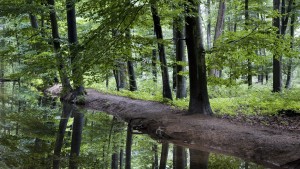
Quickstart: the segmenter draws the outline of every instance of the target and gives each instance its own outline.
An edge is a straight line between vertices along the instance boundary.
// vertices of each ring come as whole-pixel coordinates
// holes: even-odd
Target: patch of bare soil
[[[187,112],[161,103],[148,101],[138,100],[123,97],[100,93],[94,90],[89,89],[87,92],[85,108],[101,111],[111,114],[132,124],[134,128],[148,134],[152,137],[161,141],[166,141],[189,148],[196,149],[203,151],[219,153],[239,157],[265,166],[271,168],[287,168],[296,169],[300,168],[300,135],[298,119],[291,120],[285,117],[276,117],[281,119],[279,120],[274,118],[237,116],[237,118],[233,118],[225,117],[221,118],[206,116],[200,114],[192,115],[187,115]],[[287,128],[280,124],[286,121],[291,125],[296,123],[295,128],[291,127]]]

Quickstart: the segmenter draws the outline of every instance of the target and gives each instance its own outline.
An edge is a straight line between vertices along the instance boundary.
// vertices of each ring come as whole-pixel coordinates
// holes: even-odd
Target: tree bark
[[[125,169],[131,169],[131,157],[132,141],[132,127],[129,121],[127,129],[126,148],[126,156]]]
[[[292,67],[293,59],[291,58],[289,58],[287,69],[287,77],[285,87],[287,89],[291,88],[292,72]],[[295,16],[294,12],[291,16],[290,31],[290,35],[292,39],[290,47],[293,51],[294,45],[294,28],[295,20]],[[291,0],[289,1],[293,1],[293,3],[292,7],[295,7],[295,1]]]
[[[248,87],[251,87],[252,85],[252,62],[250,58],[248,59],[247,60],[248,72],[247,79]],[[245,7],[244,5],[245,9],[245,29],[248,30],[249,22],[249,0],[245,0]]]
[[[129,61],[128,59],[127,64],[129,79],[129,90],[131,91],[135,91],[137,90],[137,86],[136,82],[135,73],[132,61],[130,59]],[[131,35],[130,30],[131,29],[127,29],[126,34],[126,38],[128,39],[131,39]],[[131,50],[131,46],[129,50],[130,51],[129,54],[129,58],[130,58],[132,54]],[[130,40],[130,44],[131,42],[131,40]]]
[[[203,45],[203,41],[201,21],[199,16],[200,14],[200,8],[198,5],[197,0],[188,0],[194,7],[187,7],[186,26],[186,41],[188,52],[189,67],[190,89],[189,114],[193,114],[198,113],[202,114],[211,115],[212,111],[210,105],[208,96],[207,83],[206,67],[205,58],[205,50]],[[198,13],[198,16],[189,15],[189,13]]]
[[[189,149],[190,153],[190,169],[207,169],[208,167],[209,154],[208,152],[204,152],[199,150]]]
[[[153,149],[154,157],[152,167],[152,169],[158,169],[158,151],[157,144],[154,144],[152,148]]]
[[[79,55],[77,51],[78,43],[77,33],[76,18],[75,4],[75,0],[66,0],[67,20],[68,34],[68,38],[70,53],[72,72],[72,78],[74,85],[75,90],[74,94],[75,97],[79,95],[84,95],[83,76],[83,71],[81,65],[81,60]]]
[[[59,169],[60,167],[60,157],[62,146],[63,148],[64,137],[67,126],[68,121],[72,110],[72,106],[71,105],[67,103],[63,103],[63,109],[59,125],[59,127],[56,139],[54,151],[53,164],[53,169]]]
[[[187,163],[186,158],[187,160],[187,156],[185,148],[181,146],[175,145],[174,146],[173,153],[174,151],[173,160],[173,165],[174,165],[173,169],[186,169]]]
[[[71,150],[70,155],[69,168],[72,169],[77,169],[78,167],[78,159],[80,151],[81,142],[82,138],[82,133],[84,122],[84,114],[75,109],[76,110],[72,112],[72,114],[74,117],[72,132]]]
[[[220,0],[219,2],[219,6],[217,20],[215,30],[214,40],[214,44],[216,43],[217,39],[221,36],[224,29],[225,14],[226,8],[226,0]],[[217,77],[221,77],[221,70],[213,69],[211,69],[209,73],[210,73],[210,75]]]
[[[273,92],[281,92],[282,88],[282,67],[281,60],[282,62],[282,57],[280,54],[276,53],[274,53],[273,56]],[[279,37],[281,31],[280,22],[280,18],[278,17],[274,18],[273,19],[273,26],[277,28],[278,39]],[[280,12],[280,0],[273,0],[273,10]]]
[[[158,14],[157,8],[156,1],[151,0],[151,9],[154,26],[155,31],[158,42],[158,46],[159,56],[161,67],[162,76],[163,88],[163,97],[172,100],[172,94],[169,81],[168,67],[167,64],[165,51],[164,44],[160,42],[163,38],[162,27],[161,28],[160,18]]]
[[[157,53],[156,49],[153,49],[152,52],[152,56],[151,60],[152,64],[152,72],[153,80],[156,84],[157,80],[157,69],[156,65],[157,61]]]
[[[159,169],[166,169],[167,161],[169,147],[169,143],[165,142],[166,143],[162,143],[162,146],[161,155]]]
[[[184,66],[180,63],[185,62],[186,62],[184,41],[184,31],[183,27],[184,23],[184,18],[180,15],[176,17],[175,16],[173,25],[174,37],[175,48],[176,58],[176,69],[175,67],[176,73],[175,77],[176,85],[176,98],[183,98],[187,97],[186,84],[186,80],[185,76],[180,74],[181,73],[185,71],[185,66]]]
[[[55,6],[55,0],[47,0],[49,8],[50,8],[50,18],[52,33],[53,43],[55,54],[56,62],[60,78],[62,84],[63,92],[62,94],[65,95],[69,93],[72,89],[66,69],[65,65],[66,65],[61,53],[60,38],[58,30],[58,26],[56,17]]]

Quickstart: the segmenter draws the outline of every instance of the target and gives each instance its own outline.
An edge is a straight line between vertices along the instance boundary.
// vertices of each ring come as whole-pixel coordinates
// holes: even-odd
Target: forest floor
[[[300,119],[297,115],[290,117],[285,114],[270,117],[238,115],[234,117],[230,116],[214,117],[216,116],[205,116],[200,114],[188,115],[186,110],[182,110],[175,107],[157,102],[139,100],[118,96],[108,94],[104,94],[92,89],[88,88],[84,108],[102,111],[108,113],[131,124],[133,128],[147,134],[161,142],[167,141],[182,146],[203,151],[219,153],[235,156],[250,161],[272,168],[289,168],[293,169],[300,168],[300,131],[299,127]],[[52,93],[59,93],[58,89],[54,89]]]

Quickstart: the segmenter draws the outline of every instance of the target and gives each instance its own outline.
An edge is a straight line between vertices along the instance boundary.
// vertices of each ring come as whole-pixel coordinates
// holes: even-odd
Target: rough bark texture
[[[195,16],[187,15],[186,18],[186,41],[188,52],[189,68],[190,92],[189,113],[192,114],[198,113],[202,114],[211,115],[212,111],[210,105],[208,96],[207,83],[206,67],[205,58],[205,50],[203,45],[202,26],[200,18],[200,9],[196,0],[188,0],[195,8],[187,7],[187,13],[198,13],[199,15]]]
[[[119,117],[128,122],[131,121],[132,127],[138,127],[141,131],[149,134],[154,138],[162,140],[166,140],[182,146],[203,151],[219,153],[230,155],[242,158],[248,161],[252,161],[272,168],[287,168],[300,162],[300,144],[299,146],[300,135],[300,131],[276,130],[266,127],[247,126],[238,123],[234,124],[224,119],[197,114],[186,116],[182,116],[188,112],[170,106],[155,102],[135,100],[124,97],[102,94],[92,90],[87,90],[87,94],[85,108],[106,112]]]
[[[158,46],[159,56],[161,68],[162,75],[163,91],[163,97],[166,98],[173,100],[172,99],[172,94],[170,86],[169,78],[168,69],[166,58],[165,49],[164,44],[160,42],[159,41],[163,40],[162,27],[161,28],[160,18],[158,14],[156,3],[155,1],[151,1],[151,8],[152,16],[154,24],[154,28],[158,42]]]

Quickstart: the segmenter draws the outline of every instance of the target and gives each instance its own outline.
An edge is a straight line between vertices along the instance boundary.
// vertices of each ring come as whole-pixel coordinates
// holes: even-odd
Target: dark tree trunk
[[[161,28],[160,18],[158,15],[158,13],[156,3],[155,1],[151,0],[151,9],[154,25],[154,27],[156,35],[158,42],[159,57],[160,61],[162,74],[163,90],[163,97],[166,98],[173,100],[172,99],[172,94],[169,81],[168,67],[167,64],[165,51],[164,44],[160,42],[159,41],[163,40],[162,27]]]
[[[64,103],[63,104],[63,108],[62,115],[60,120],[59,127],[56,139],[54,150],[53,165],[53,169],[59,169],[60,163],[60,158],[61,150],[63,145],[65,132],[66,130],[68,121],[72,110],[72,106],[70,104]]]
[[[153,81],[156,82],[157,82],[157,69],[156,65],[157,61],[157,53],[156,49],[153,49],[152,52],[152,56],[151,60],[152,64],[152,69]]]
[[[209,154],[208,152],[205,152],[198,150],[189,149],[190,155],[190,169],[206,169],[208,168],[208,164]]]
[[[166,141],[165,143],[162,143],[162,146],[161,155],[159,169],[166,169],[167,159],[168,155],[169,145]]]
[[[273,56],[273,92],[281,92],[282,88],[282,63],[281,65],[282,56],[278,53],[274,53]],[[273,26],[277,28],[278,30],[277,29],[278,39],[281,31],[280,26],[280,19],[278,16],[275,18],[273,18]],[[280,9],[280,0],[273,0],[273,10],[278,11],[279,13]]]
[[[114,77],[115,79],[117,92],[118,91],[120,90],[120,71],[118,70],[113,70]]]
[[[175,67],[176,72],[175,76],[176,88],[176,98],[183,98],[187,97],[186,84],[186,80],[185,76],[180,74],[181,73],[185,71],[185,67],[179,62],[186,62],[185,52],[184,39],[184,31],[183,27],[184,23],[184,19],[183,16],[180,15],[175,18],[174,19],[173,32],[174,30],[174,39],[176,54],[176,69]]]
[[[152,167],[152,169],[158,169],[158,149],[157,144],[154,144],[152,148],[153,149],[154,157]]]
[[[126,81],[126,73],[127,75],[126,68],[126,63],[124,62],[120,62],[118,68],[119,66],[120,81],[120,85],[119,87],[123,89],[125,88],[127,84]]]
[[[77,50],[78,44],[77,32],[76,19],[75,4],[75,0],[66,0],[67,17],[68,35],[68,39],[70,51],[71,64],[72,70],[72,79],[74,84],[75,92],[75,96],[84,94],[83,79],[83,71],[81,65],[81,61],[78,54]]]
[[[174,152],[173,159],[173,169],[186,169],[187,163],[187,157],[185,148],[180,146],[174,145],[173,154]]]
[[[207,83],[206,69],[205,56],[205,50],[203,44],[203,40],[201,23],[200,16],[200,8],[196,0],[189,0],[193,7],[187,7],[187,14],[192,13],[198,13],[198,16],[190,15],[186,15],[186,42],[188,51],[189,67],[190,89],[189,114],[199,113],[209,115],[213,114],[210,105],[208,96]]]
[[[65,66],[65,62],[61,54],[60,37],[59,38],[58,26],[56,17],[55,6],[55,1],[53,0],[47,0],[50,10],[50,17],[52,33],[53,43],[55,53],[56,57],[56,62],[59,74],[63,89],[63,94],[68,94],[72,89],[67,73]]]
[[[287,69],[287,77],[285,87],[287,89],[291,88],[292,71],[292,67],[293,59],[291,58],[289,58]],[[290,35],[293,39],[292,38],[291,47],[289,48],[293,49],[294,47],[294,30],[295,18],[295,14],[294,12],[291,16],[290,31]],[[294,6],[296,5],[294,0],[290,0],[290,1],[294,1],[292,7],[296,7]]]
[[[129,90],[131,91],[135,91],[137,90],[137,86],[136,81],[135,73],[132,61],[130,60],[129,61],[128,59],[127,64],[129,79]],[[130,31],[129,28],[126,32],[126,36],[128,40],[129,39],[131,39],[131,37]],[[130,51],[129,54],[130,55],[129,58],[131,58],[132,53],[131,50],[131,46],[129,50]],[[130,40],[130,44],[131,42],[131,40]]]
[[[248,72],[247,79],[248,87],[251,87],[252,85],[252,64],[251,59],[247,59]],[[247,0],[245,0],[245,7],[244,5],[245,9],[245,27],[246,31],[248,29],[249,21],[249,1]]]
[[[123,167],[124,154],[123,149],[120,150],[119,159],[120,157],[119,164],[119,168],[122,169]]]
[[[112,155],[111,169],[118,169],[118,160],[119,162],[118,153],[116,152],[114,152]]]
[[[132,127],[130,123],[128,123],[127,131],[126,146],[126,158],[125,165],[125,169],[131,169],[131,157],[132,141]]]
[[[79,112],[78,111],[76,107],[74,112],[73,110],[74,121],[73,122],[72,134],[71,149],[70,157],[69,166],[70,169],[77,169],[78,167],[78,159],[80,151],[81,142],[82,138],[82,133],[84,122],[84,114]]]

